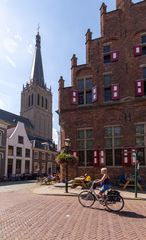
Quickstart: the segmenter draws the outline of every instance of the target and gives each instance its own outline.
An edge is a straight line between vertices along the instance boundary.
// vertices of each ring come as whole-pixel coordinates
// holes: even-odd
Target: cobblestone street
[[[125,200],[125,208],[121,213],[117,214],[106,211],[102,206],[97,203],[90,209],[82,207],[78,202],[77,197],[65,196],[54,196],[33,194],[27,187],[23,190],[21,189],[4,192],[0,192],[0,240],[33,240],[37,239],[46,240],[88,240],[86,239],[94,240],[98,239],[99,240],[142,240],[146,239],[146,201],[138,200]]]

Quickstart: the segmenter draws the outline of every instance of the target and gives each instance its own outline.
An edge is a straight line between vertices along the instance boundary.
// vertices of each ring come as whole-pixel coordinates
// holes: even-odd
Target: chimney
[[[64,80],[62,76],[60,76],[60,78],[58,82],[59,82],[59,89],[65,88],[64,87]]]
[[[105,15],[107,11],[107,7],[104,2],[101,6],[100,11],[100,17],[101,31],[101,36],[104,36],[104,26],[105,22],[104,24],[105,20]]]
[[[76,72],[77,62],[77,58],[75,54],[74,53],[71,59],[71,82],[72,86],[74,86],[76,81]]]
[[[90,29],[88,29],[86,35],[86,64],[89,64],[90,63],[91,53],[92,39],[92,31],[91,33]]]

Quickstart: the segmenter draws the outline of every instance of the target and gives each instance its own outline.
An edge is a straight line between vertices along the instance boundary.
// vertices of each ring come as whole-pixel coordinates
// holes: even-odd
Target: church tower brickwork
[[[21,93],[21,110],[20,114],[24,117],[29,119],[31,122],[33,126],[31,133],[32,136],[42,138],[47,140],[48,139],[52,139],[52,97],[51,88],[49,89],[46,85],[44,79],[43,67],[42,63],[41,50],[41,38],[39,32],[38,32],[36,36],[36,42],[34,56],[33,61],[30,78],[29,80],[23,88],[22,92]]]

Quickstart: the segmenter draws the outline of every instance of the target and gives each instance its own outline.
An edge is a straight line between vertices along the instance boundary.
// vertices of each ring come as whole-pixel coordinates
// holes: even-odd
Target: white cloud
[[[16,68],[16,64],[15,63],[12,59],[13,58],[8,57],[10,56],[5,56],[6,59],[10,64],[13,68]]]
[[[14,37],[16,40],[22,41],[22,36],[21,35],[17,33]]]
[[[53,141],[55,141],[55,144],[58,144],[58,134],[57,130],[53,128]]]
[[[5,50],[11,54],[13,54],[16,50],[17,46],[17,42],[11,38],[8,38],[4,39],[4,44],[3,42]]]
[[[28,54],[33,55],[34,50],[34,46],[31,44],[30,43],[27,47],[27,53],[30,53]]]
[[[0,107],[1,109],[5,109],[5,104],[3,100],[1,98],[0,101]]]
[[[10,102],[10,96],[7,95],[0,92],[0,108],[6,110],[9,108],[10,104],[11,100]]]

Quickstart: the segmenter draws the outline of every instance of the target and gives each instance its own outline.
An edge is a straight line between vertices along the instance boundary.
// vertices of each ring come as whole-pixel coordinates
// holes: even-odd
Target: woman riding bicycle
[[[98,194],[99,197],[102,197],[104,192],[112,187],[112,184],[109,177],[107,170],[107,168],[102,168],[101,170],[101,174],[103,175],[101,179],[99,179],[95,180],[95,183],[100,183],[101,186]]]

